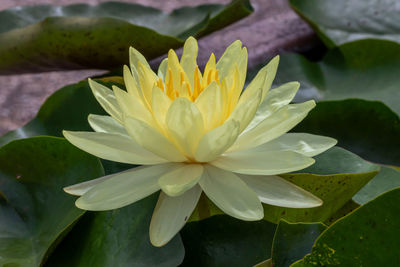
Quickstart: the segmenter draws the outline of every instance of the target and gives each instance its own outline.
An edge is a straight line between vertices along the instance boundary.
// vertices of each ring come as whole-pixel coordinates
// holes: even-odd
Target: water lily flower
[[[289,104],[299,88],[299,83],[291,82],[269,91],[277,69],[279,57],[272,59],[255,77],[244,91],[247,65],[247,51],[240,41],[233,42],[216,63],[215,55],[211,55],[202,74],[196,62],[198,51],[197,41],[191,37],[185,42],[182,56],[179,60],[175,52],[170,50],[167,58],[162,61],[156,75],[152,70],[143,55],[130,47],[130,67],[124,66],[123,75],[126,91],[114,86],[110,89],[90,79],[89,84],[97,100],[110,116],[89,115],[88,121],[95,132],[63,131],[64,135],[73,145],[100,158],[118,162],[143,165],[139,167],[67,187],[64,191],[79,196],[75,205],[82,209],[95,211],[116,209],[135,202],[161,190],[150,224],[150,242],[156,246],[162,246],[174,237],[184,225],[194,210],[202,192],[225,213],[239,219],[249,221],[260,220],[264,216],[262,203],[291,208],[307,208],[319,206],[323,203],[318,197],[276,175],[303,169],[314,163],[313,157],[335,145],[336,139],[303,133],[286,133],[302,120],[315,105],[314,100],[298,104]]]

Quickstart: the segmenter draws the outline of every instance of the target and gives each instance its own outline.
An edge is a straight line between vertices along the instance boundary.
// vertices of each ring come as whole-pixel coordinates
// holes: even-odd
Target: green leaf
[[[333,218],[337,219],[345,215],[339,211],[353,196],[379,172],[379,166],[366,161],[354,154],[344,149],[335,147],[315,157],[316,163],[309,167],[298,172],[280,175],[280,176],[312,193],[322,199],[324,203],[321,207],[302,209],[286,208],[263,204],[264,210],[264,220],[276,223],[283,219],[289,222],[323,222],[330,219],[334,215],[338,215]],[[189,222],[203,220],[214,215],[225,214],[217,207],[203,193],[197,206],[189,220]],[[350,211],[351,209],[343,209],[343,212]]]
[[[331,47],[356,40],[365,39],[385,39],[400,42],[400,19],[398,15],[400,10],[397,0],[341,0],[337,1],[323,0],[290,0],[291,7],[310,24],[328,47]]]
[[[380,167],[362,159],[356,155],[339,147],[335,147],[315,157],[316,163],[307,168],[295,173],[280,175],[285,179],[305,189],[323,200],[323,205],[315,208],[302,209],[284,208],[264,204],[264,219],[276,223],[281,219],[291,222],[322,222],[328,219],[351,199],[354,194],[356,193],[378,173]]]
[[[44,103],[33,120],[24,126],[14,131],[9,132],[0,138],[0,145],[3,145],[13,140],[34,136],[43,135],[58,136],[62,136],[62,130],[66,129],[70,130],[89,131],[91,130],[87,120],[88,115],[92,113],[95,114],[105,115],[106,113],[96,100],[93,95],[87,81],[81,81],[81,82],[63,87],[50,96]]]
[[[316,106],[300,124],[293,129],[294,132],[305,132],[333,137],[338,140],[338,145],[355,153],[365,159],[375,162],[396,165],[400,165],[400,117],[392,111],[385,105],[380,102],[354,99],[339,101],[325,101],[319,102]]]
[[[14,131],[9,132],[0,138],[0,146],[1,146],[13,140],[35,136],[45,135],[56,136],[62,136],[62,130],[91,131],[87,118],[89,114],[106,114],[102,107],[98,104],[91,91],[87,81],[81,81],[81,82],[63,87],[49,97],[42,106],[34,119],[24,126]],[[102,160],[104,166],[107,174],[114,173],[118,171],[122,168],[132,167],[132,165]],[[102,83],[110,87],[113,83]],[[122,87],[119,83],[118,86]]]
[[[272,258],[268,259],[253,266],[256,267],[273,267],[272,263],[272,259],[270,259]]]
[[[360,190],[353,198],[355,202],[361,205],[366,203],[366,202],[370,201],[378,196],[383,193],[389,191],[394,188],[400,187],[400,171],[393,168],[387,167],[382,166],[379,174],[375,177]]]
[[[84,211],[77,209],[74,204],[75,198],[64,193],[62,187],[104,175],[103,169],[98,159],[76,148],[63,139],[48,137],[37,137],[12,142],[0,149],[0,189],[4,198],[0,202],[0,266],[40,266],[62,237],[68,232],[70,228],[82,215]]]
[[[188,223],[181,231],[181,235],[185,248],[185,257],[182,266],[252,266],[270,257],[272,241],[276,226],[273,224],[265,221],[247,222],[243,221],[224,215],[218,215],[201,221]]]
[[[297,95],[296,101],[312,99],[321,100],[341,100],[351,98],[356,98],[368,100],[377,100],[381,101],[398,114],[400,114],[400,89],[400,80],[398,76],[398,71],[400,68],[400,44],[389,41],[379,40],[362,40],[344,44],[328,52],[321,62],[312,62],[297,54],[289,54],[281,56],[280,65],[275,82],[279,84],[295,80],[300,82],[301,86],[299,93]]]
[[[180,47],[188,36],[200,37],[230,24],[252,13],[252,8],[248,0],[234,0],[231,4],[227,5],[208,4],[195,7],[184,7],[167,14],[157,9],[136,4],[113,2],[106,2],[98,5],[78,4],[63,6],[44,5],[26,6],[14,8],[0,12],[0,74],[36,72],[64,69],[101,68],[107,69],[120,67],[128,62],[128,46],[133,46],[143,54],[148,60],[162,55],[172,48]]]
[[[331,217],[324,221],[324,224],[329,225],[353,211],[359,207],[361,206],[355,202],[356,201],[351,200],[346,203],[337,211],[333,214],[332,213]],[[381,174],[379,172],[373,179],[377,177],[377,176]]]
[[[157,201],[158,192],[146,198],[123,208],[110,211],[98,212],[89,212],[85,215],[57,248],[48,261],[46,266],[68,267],[72,266],[76,267],[97,266],[95,267],[122,266],[177,266],[182,262],[185,252],[179,234],[166,245],[160,248],[155,247],[150,243],[149,236],[149,226],[152,213]]]
[[[288,223],[284,221],[280,221],[275,234],[273,242],[272,251],[272,260],[273,266],[278,267],[287,267],[294,262],[302,258],[307,254],[311,252],[312,246],[317,238],[326,228],[326,226],[320,223],[310,224],[294,224]]]
[[[293,267],[308,266],[398,266],[400,262],[400,255],[398,252],[398,247],[400,235],[400,204],[400,188],[388,192],[369,202],[335,223],[326,230],[316,241],[312,249],[312,253],[301,260],[292,265]]]

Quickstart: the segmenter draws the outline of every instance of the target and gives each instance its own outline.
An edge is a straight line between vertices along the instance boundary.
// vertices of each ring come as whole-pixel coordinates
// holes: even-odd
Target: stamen
[[[166,91],[165,90],[163,82],[161,78],[160,77],[157,81],[157,85],[162,91]]]
[[[166,93],[169,98],[173,99],[173,92],[174,94],[173,85],[173,76],[172,71],[169,67],[167,75],[166,92]]]
[[[194,76],[194,83],[193,98],[196,99],[200,93],[201,87],[199,74],[199,70],[198,66],[196,66]]]

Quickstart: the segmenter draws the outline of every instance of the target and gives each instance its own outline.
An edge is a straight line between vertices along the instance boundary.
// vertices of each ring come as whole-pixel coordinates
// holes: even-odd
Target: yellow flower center
[[[186,93],[185,97],[194,102],[203,90],[209,86],[214,80],[220,87],[221,85],[219,75],[218,76],[219,71],[215,67],[207,69],[202,77],[202,75],[197,65],[194,72],[194,77],[193,89],[189,82],[185,78],[185,72],[181,70],[180,73],[180,82],[178,85],[178,89],[174,88],[173,79],[173,74],[171,68],[168,68],[165,86],[162,79],[158,77],[157,85],[161,90],[165,92],[168,97],[173,100],[180,97],[180,91],[184,90]]]

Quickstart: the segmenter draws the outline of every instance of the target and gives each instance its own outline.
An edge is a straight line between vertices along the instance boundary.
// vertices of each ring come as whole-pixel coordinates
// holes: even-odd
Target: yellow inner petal
[[[168,58],[164,59],[156,75],[138,52],[131,49],[131,71],[125,66],[124,75],[128,96],[117,90],[119,103],[122,107],[124,115],[141,120],[158,132],[173,144],[189,161],[193,161],[195,151],[201,138],[206,134],[224,124],[236,108],[241,97],[247,64],[247,50],[241,47],[241,42],[236,42],[230,46],[217,63],[214,54],[211,54],[202,74],[196,62],[198,51],[197,41],[190,37],[185,44],[183,53],[180,60],[173,50],[168,51]],[[171,107],[177,107],[175,101],[181,102],[184,98],[198,114],[194,116],[186,114],[187,110],[183,109],[179,112],[170,112]],[[129,107],[128,103],[133,97],[137,101],[131,101],[133,105],[139,105],[141,109]],[[151,117],[146,116],[145,109]],[[183,116],[188,119],[182,121]],[[237,123],[241,123],[240,119]]]

